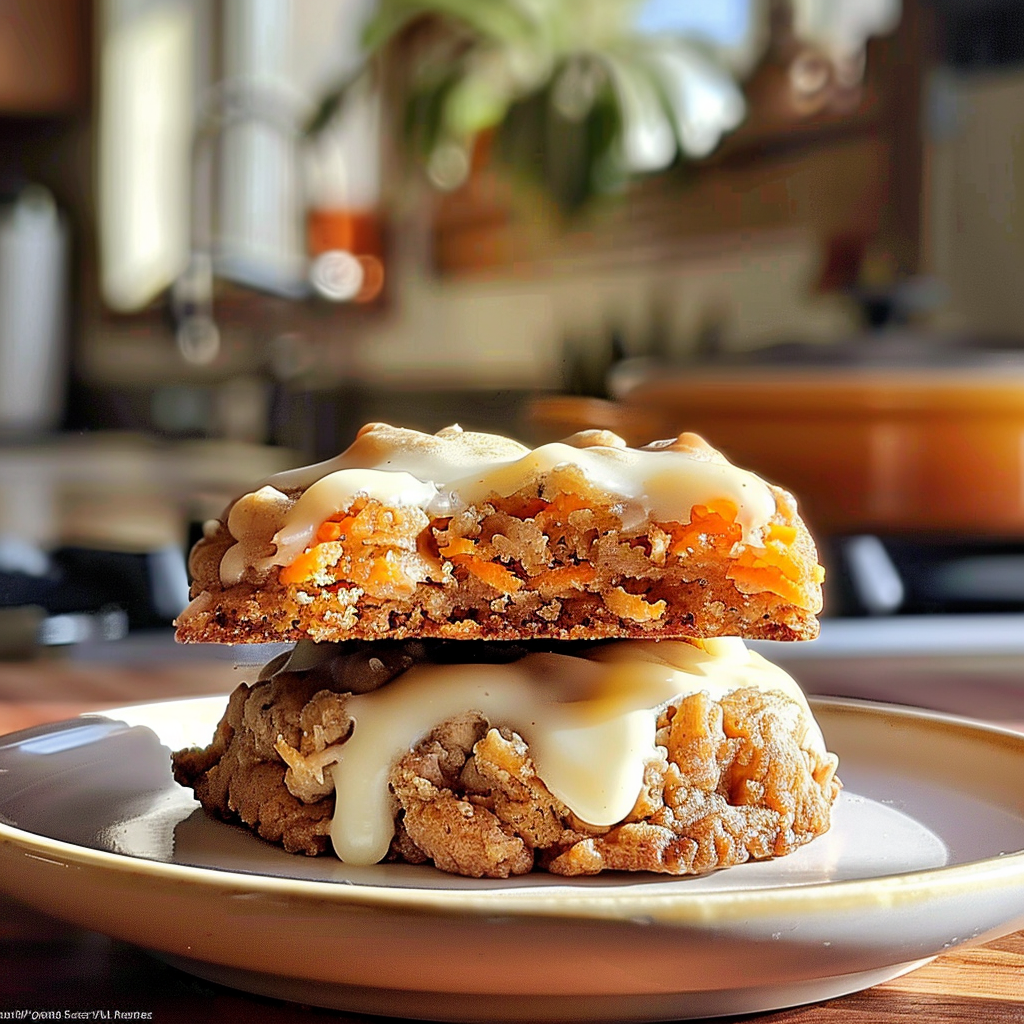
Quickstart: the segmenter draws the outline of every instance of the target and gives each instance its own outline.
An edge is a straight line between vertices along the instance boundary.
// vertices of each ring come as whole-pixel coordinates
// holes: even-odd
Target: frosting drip
[[[387,854],[392,837],[395,810],[387,779],[393,764],[445,720],[472,711],[484,715],[492,727],[509,727],[527,740],[538,774],[550,791],[582,820],[596,826],[611,826],[629,815],[640,793],[646,764],[658,755],[655,743],[657,715],[671,701],[703,690],[714,700],[743,687],[780,691],[793,701],[794,729],[812,749],[824,754],[824,742],[798,685],[783,671],[747,648],[740,640],[730,638],[703,642],[623,641],[594,648],[583,657],[537,652],[508,665],[418,664],[382,688],[348,698],[345,708],[356,724],[348,740],[332,749],[336,806],[331,832],[334,847],[341,860],[356,864],[375,864]]]

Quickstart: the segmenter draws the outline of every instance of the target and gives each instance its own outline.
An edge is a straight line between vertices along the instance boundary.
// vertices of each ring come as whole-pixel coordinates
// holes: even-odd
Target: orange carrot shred
[[[339,540],[342,535],[342,528],[341,524],[335,521],[329,520],[321,524],[316,533],[316,540],[320,542],[329,542]]]
[[[516,592],[522,588],[523,582],[520,578],[500,564],[486,561],[467,555],[462,555],[451,558],[454,563],[465,566],[468,571],[482,581],[500,592],[508,594]]]

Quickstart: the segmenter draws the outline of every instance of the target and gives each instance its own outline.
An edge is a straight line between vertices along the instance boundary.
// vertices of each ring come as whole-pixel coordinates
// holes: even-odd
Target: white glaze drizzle
[[[378,690],[348,698],[345,709],[356,721],[350,737],[334,749],[338,761],[331,766],[337,800],[331,833],[334,848],[341,860],[355,864],[375,864],[386,855],[392,838],[395,806],[386,781],[393,764],[445,720],[471,711],[483,714],[492,727],[510,727],[527,741],[539,776],[551,792],[583,820],[599,827],[619,823],[632,809],[641,790],[646,762],[656,757],[655,736],[658,713],[673,699],[704,690],[714,700],[744,686],[780,691],[793,700],[794,726],[812,748],[824,754],[824,743],[800,689],[786,673],[733,639],[698,642],[623,641],[594,648],[586,658],[540,652],[508,665],[418,665]]]

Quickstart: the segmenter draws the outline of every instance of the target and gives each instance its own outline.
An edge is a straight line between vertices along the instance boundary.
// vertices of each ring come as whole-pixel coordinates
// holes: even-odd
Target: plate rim
[[[498,913],[519,918],[580,918],[619,921],[641,915],[658,924],[702,926],[710,921],[777,917],[788,909],[795,913],[830,913],[870,903],[902,904],[954,894],[961,897],[1016,881],[1024,884],[1024,849],[975,861],[870,878],[806,882],[750,889],[699,891],[680,886],[679,891],[646,893],[636,887],[572,888],[571,879],[556,887],[503,888],[498,880],[486,890],[399,886],[297,878],[217,868],[168,863],[99,850],[43,836],[0,822],[0,844],[26,856],[105,872],[128,873],[151,884],[187,884],[214,892],[237,891],[347,909],[361,909],[449,916],[486,916]],[[1024,761],[1024,733],[959,715],[856,698],[811,698],[812,704],[845,713],[909,720],[915,724],[957,728],[995,742],[1013,743]],[[208,700],[209,696],[141,703],[134,708]],[[116,721],[116,711],[127,711],[129,706],[95,713],[100,717]],[[55,727],[79,720],[70,719],[50,724]]]

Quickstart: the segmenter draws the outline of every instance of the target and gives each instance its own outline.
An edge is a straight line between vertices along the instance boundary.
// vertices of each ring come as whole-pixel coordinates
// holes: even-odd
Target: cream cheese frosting
[[[824,756],[826,747],[801,690],[788,674],[733,638],[686,642],[626,640],[594,647],[583,656],[536,652],[510,664],[418,664],[380,689],[347,697],[345,709],[355,722],[349,738],[318,755],[318,762],[332,773],[336,801],[331,833],[334,850],[344,862],[365,865],[384,859],[394,834],[395,805],[387,780],[393,764],[445,721],[468,712],[482,713],[492,727],[511,728],[527,741],[537,772],[549,790],[582,820],[594,826],[611,826],[628,816],[641,792],[646,764],[664,754],[656,747],[656,725],[660,712],[673,700],[703,691],[716,700],[744,686],[777,691],[790,698],[793,730],[804,747]]]
[[[235,503],[228,517],[228,528],[236,542],[223,556],[220,567],[221,582],[225,587],[240,582],[249,568],[261,573],[291,563],[312,543],[318,526],[333,514],[347,510],[358,497],[374,499],[392,507],[417,506],[429,516],[446,517],[495,495],[505,497],[556,472],[573,473],[619,506],[624,521],[640,521],[648,515],[660,522],[688,522],[692,506],[727,499],[735,505],[745,541],[755,540],[772,515],[776,506],[769,487],[757,476],[733,465],[691,435],[637,449],[629,448],[621,438],[604,431],[588,431],[532,450],[508,438],[449,427],[433,435],[382,424],[369,424],[345,452],[329,461],[277,474]]]

